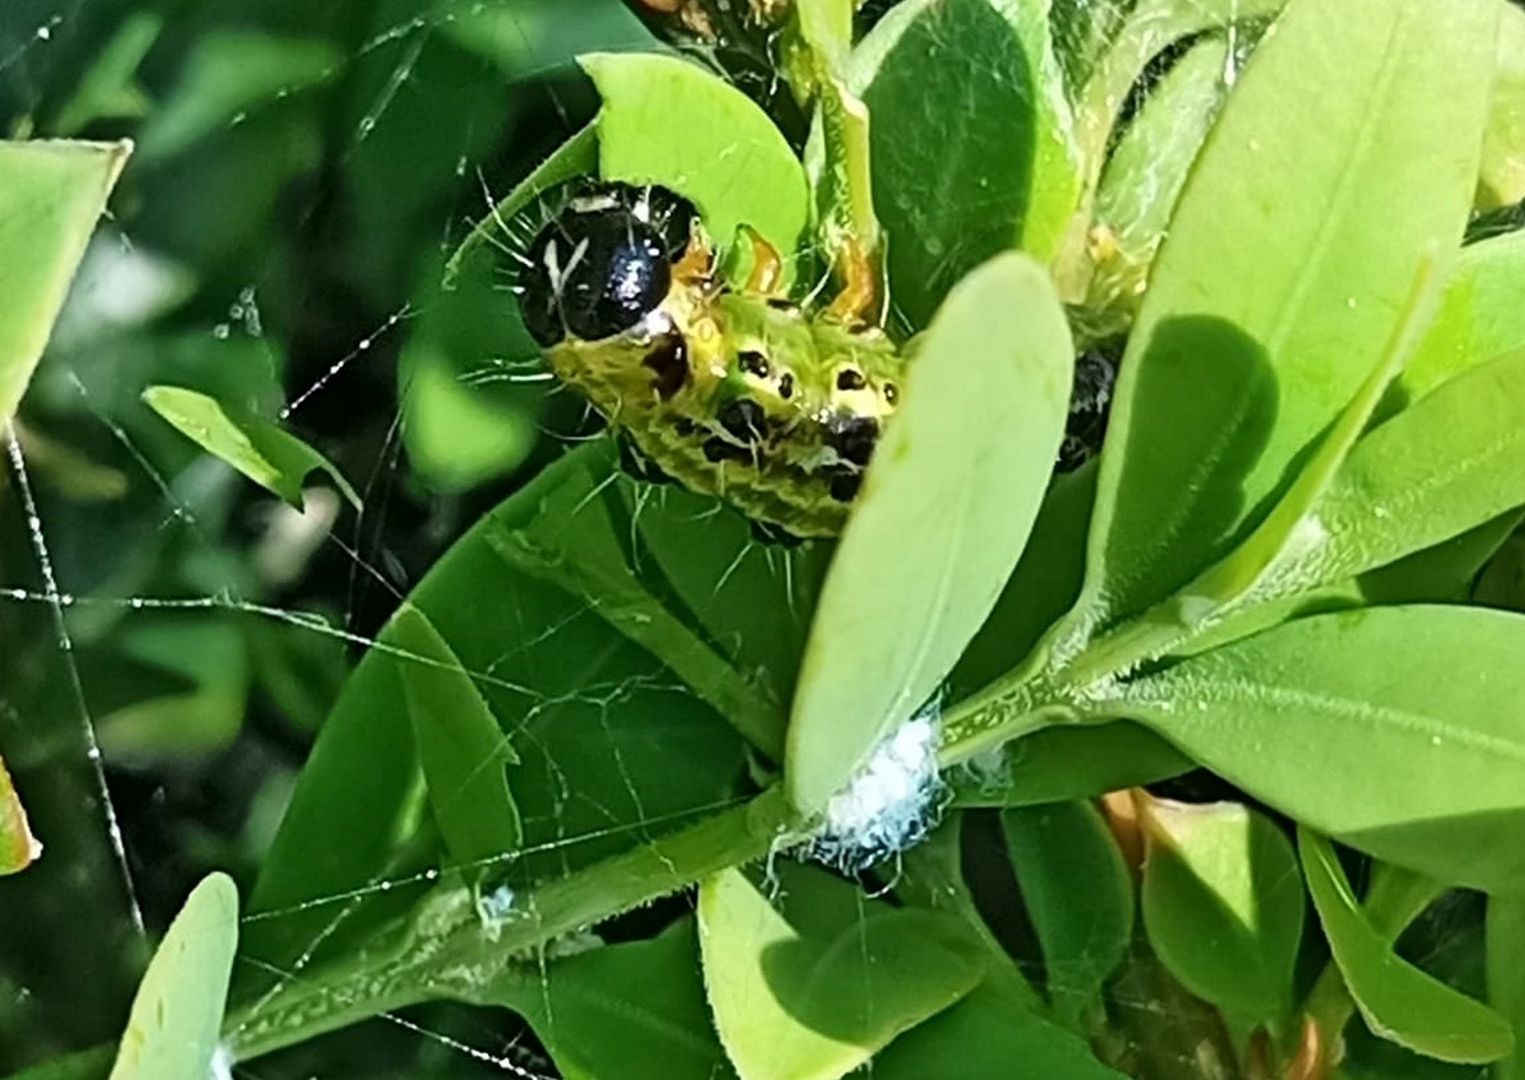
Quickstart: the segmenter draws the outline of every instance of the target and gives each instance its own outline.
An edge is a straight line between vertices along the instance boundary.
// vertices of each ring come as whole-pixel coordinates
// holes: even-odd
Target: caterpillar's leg
[[[774,295],[783,277],[783,261],[777,249],[750,226],[742,224],[741,229],[745,232],[751,244],[753,260],[748,279],[744,287],[747,292],[764,296]]]
[[[878,300],[878,284],[872,260],[855,238],[847,238],[842,247],[837,268],[841,283],[841,289],[826,310],[826,316],[848,325],[857,326],[869,324]]]

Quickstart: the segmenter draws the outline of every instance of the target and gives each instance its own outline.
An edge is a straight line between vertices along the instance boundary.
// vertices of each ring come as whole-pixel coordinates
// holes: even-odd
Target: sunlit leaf
[[[0,875],[12,874],[24,869],[39,857],[43,847],[30,831],[24,807],[3,762],[0,760]]]
[[[991,758],[979,757],[946,774],[958,805],[1014,807],[1038,805],[1097,797],[1111,791],[1144,785],[1189,771],[1192,761],[1155,733],[1132,722],[1122,721],[1096,726],[1046,728],[1006,743]]]
[[[1506,893],[1525,890],[1525,860],[1510,839],[1525,820],[1525,672],[1517,660],[1525,646],[1525,616],[1457,606],[1412,606],[1357,610],[1309,617],[1191,659],[1116,689],[1116,698],[1094,706],[1100,716],[1129,715],[1147,724],[1201,763],[1264,802],[1359,849],[1446,882]]]
[[[1443,382],[1501,354],[1525,349],[1525,312],[1518,303],[1518,284],[1525,273],[1525,232],[1511,232],[1464,247],[1458,257],[1439,309],[1427,334],[1408,361],[1398,383],[1408,400],[1421,398]]]
[[[596,84],[604,104],[597,121],[600,174],[607,179],[665,185],[695,202],[716,242],[730,244],[739,225],[749,225],[786,255],[792,253],[806,223],[809,203],[803,167],[768,116],[739,90],[695,64],[668,55],[604,53],[581,57],[580,62]]]
[[[1293,974],[1303,927],[1304,899],[1295,854],[1287,837],[1265,816],[1236,803],[1194,804],[1177,803],[1141,794],[1137,797],[1147,852],[1141,892],[1143,918],[1151,946],[1170,972],[1195,994],[1242,1021],[1275,1024],[1290,1011]]]
[[[471,867],[519,848],[523,836],[504,768],[520,760],[476,686],[446,642],[422,613],[407,607],[394,619],[391,643],[411,654],[415,662],[400,666],[401,682],[434,817],[454,861]]]
[[[857,898],[854,886],[832,879],[820,871],[802,867],[789,875],[783,912],[741,871],[728,870],[702,883],[699,898],[699,925],[706,986],[722,1044],[743,1080],[834,1080],[861,1066],[896,1035],[955,1003],[978,984],[983,972],[979,945],[954,917],[917,909],[893,909]]]
[[[143,400],[170,424],[201,447],[299,510],[303,507],[302,489],[305,478],[313,471],[324,471],[354,508],[361,507],[359,496],[342,474],[324,456],[271,421],[201,393],[178,386],[153,386],[143,392]]]
[[[1525,197],[1525,11],[1512,4],[1500,3],[1497,69],[1486,132],[1477,201],[1481,210],[1513,205]]]
[[[786,750],[786,779],[793,804],[807,813],[817,812],[863,762],[883,736],[913,714],[936,689],[990,611],[1027,542],[1062,435],[1070,388],[1072,354],[1068,330],[1046,272],[1025,255],[1009,254],[991,261],[958,285],[921,341],[904,387],[902,403],[880,442],[822,592],[795,696]]]
[[[7,424],[15,412],[46,343],[68,287],[111,190],[130,152],[130,143],[0,142],[0,297],[0,406],[0,425]]]
[[[192,892],[155,953],[137,993],[111,1075],[111,1080],[191,1080],[212,1075],[230,974],[238,938],[238,892],[231,879],[218,872],[205,878]]]
[[[1486,1063],[1500,1058],[1512,1051],[1513,1039],[1508,1023],[1496,1013],[1399,958],[1364,915],[1329,842],[1309,829],[1299,828],[1298,838],[1304,874],[1336,963],[1371,1032],[1431,1057],[1462,1063]]]
[[[1095,1005],[1103,983],[1121,963],[1132,935],[1134,899],[1132,880],[1115,840],[1097,809],[1087,802],[1068,802],[1007,811],[1001,815],[1007,843],[1027,911],[1042,946],[1048,993],[1056,1015],[1079,1030],[1089,1009]]]
[[[1336,5],[1294,0],[1257,51],[1228,101],[1186,185],[1123,361],[1102,462],[1085,589],[1075,619],[1080,633],[1092,633],[1155,604],[1228,549],[1289,479],[1289,467],[1337,416],[1374,368],[1423,259],[1436,258],[1442,274],[1462,237],[1476,175],[1481,116],[1490,81],[1492,10],[1474,5],[1438,7],[1423,0],[1354,0]],[[1434,165],[1415,177],[1402,164],[1419,156]]]

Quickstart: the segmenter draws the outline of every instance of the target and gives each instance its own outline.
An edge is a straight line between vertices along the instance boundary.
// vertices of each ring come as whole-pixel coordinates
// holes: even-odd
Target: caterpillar
[[[721,277],[715,249],[693,205],[664,187],[582,181],[529,243],[518,290],[523,321],[556,378],[582,392],[632,450],[638,469],[650,478],[668,478],[731,503],[756,523],[765,538],[779,540],[834,536],[841,530],[884,425],[894,412],[909,354],[860,314],[873,289],[848,282],[841,297],[823,312],[814,314],[776,293],[783,266],[775,250],[753,234],[754,266],[748,283],[736,289]],[[1106,405],[1113,370],[1106,362],[1078,365],[1092,382],[1100,372],[1106,386],[1085,386],[1072,406],[1072,440],[1067,445],[1065,466],[1079,464],[1099,440],[1098,410]]]

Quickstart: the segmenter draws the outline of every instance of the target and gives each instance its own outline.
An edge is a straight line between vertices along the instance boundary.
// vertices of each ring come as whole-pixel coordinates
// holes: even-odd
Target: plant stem
[[[687,886],[709,874],[765,856],[789,831],[795,820],[780,789],[775,787],[742,805],[632,851],[602,861],[565,878],[547,882],[516,901],[512,912],[500,920],[486,921],[478,914],[470,889],[460,883],[442,887],[403,922],[375,936],[372,946],[309,976],[288,981],[254,1008],[229,1013],[224,1043],[237,1061],[244,1061],[388,1011],[443,997],[470,1001],[480,999],[495,982],[536,961],[536,952],[550,941]]]

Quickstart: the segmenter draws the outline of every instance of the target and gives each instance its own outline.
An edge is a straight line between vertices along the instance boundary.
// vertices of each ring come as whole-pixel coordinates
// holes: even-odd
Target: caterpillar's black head
[[[692,205],[667,189],[604,183],[580,188],[534,239],[528,252],[529,265],[523,275],[521,304],[526,326],[537,342],[549,347],[568,335],[593,342],[628,330],[661,304],[670,287],[673,264],[686,250],[696,218]]]

